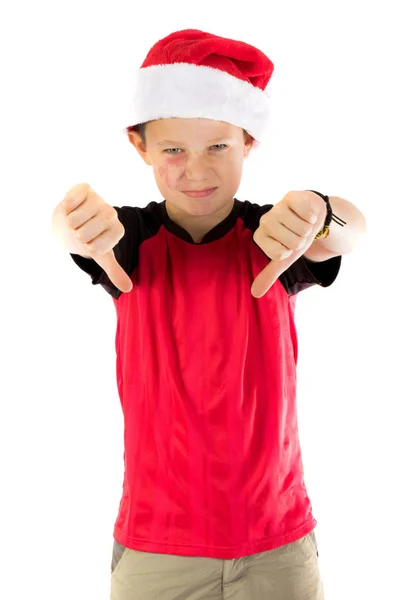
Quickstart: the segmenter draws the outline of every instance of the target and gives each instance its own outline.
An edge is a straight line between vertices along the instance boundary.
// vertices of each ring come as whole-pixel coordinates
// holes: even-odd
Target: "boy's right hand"
[[[113,249],[125,234],[125,229],[118,217],[117,211],[103,200],[88,184],[78,184],[70,189],[61,203],[67,226],[77,243],[78,251],[80,247],[82,255],[88,255],[103,268],[111,281],[120,291],[127,293],[131,291],[133,286],[130,278],[116,260]]]

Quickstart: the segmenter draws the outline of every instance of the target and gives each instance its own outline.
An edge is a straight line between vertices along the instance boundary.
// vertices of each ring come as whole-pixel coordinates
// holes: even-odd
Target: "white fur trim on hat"
[[[259,142],[270,115],[270,91],[262,90],[247,82],[218,69],[186,63],[175,63],[168,65],[158,65],[142,68],[137,72],[134,87],[133,101],[129,113],[127,127],[153,120],[172,117],[183,118],[205,118],[227,122],[243,128]]]

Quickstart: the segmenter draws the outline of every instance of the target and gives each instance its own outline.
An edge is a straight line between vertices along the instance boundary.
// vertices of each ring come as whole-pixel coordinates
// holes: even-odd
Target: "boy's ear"
[[[139,133],[135,131],[129,131],[128,137],[129,141],[136,149],[139,154],[146,164],[150,165],[152,164],[149,156],[147,152],[144,144]]]
[[[253,145],[254,140],[252,136],[250,136],[246,131],[245,133],[245,141],[244,156],[246,157],[248,156]]]

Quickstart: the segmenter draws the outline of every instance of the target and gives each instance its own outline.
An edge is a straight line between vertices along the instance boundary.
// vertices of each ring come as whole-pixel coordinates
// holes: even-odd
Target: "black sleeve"
[[[297,261],[290,266],[285,273],[281,275],[285,281],[285,285],[290,295],[296,294],[314,285],[319,285],[322,287],[329,287],[336,279],[340,270],[343,256],[339,255],[322,262],[315,262],[302,255]]]
[[[136,207],[126,206],[121,207],[113,206],[118,213],[118,217],[125,229],[125,234],[113,249],[117,261],[128,275],[131,276],[138,263],[139,233],[139,217],[138,212],[140,209]],[[90,275],[93,285],[99,284],[116,299],[122,294],[110,280],[104,270],[92,259],[85,258],[77,254],[70,253],[71,258],[84,272]]]

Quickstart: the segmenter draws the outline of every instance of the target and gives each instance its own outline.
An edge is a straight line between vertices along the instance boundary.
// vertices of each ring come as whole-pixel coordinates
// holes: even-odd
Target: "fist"
[[[79,184],[69,190],[61,204],[67,226],[78,245],[82,250],[82,254],[88,255],[103,268],[114,285],[122,292],[129,292],[132,288],[132,281],[116,260],[113,249],[125,234],[125,228],[119,220],[117,211],[103,200],[88,184]]]
[[[253,296],[257,298],[263,296],[283,272],[303,254],[308,250],[317,234],[323,227],[327,213],[326,202],[314,192],[290,192],[268,212],[261,217],[258,229],[255,232],[253,238],[255,242],[271,260],[265,269],[254,280],[251,291]]]

